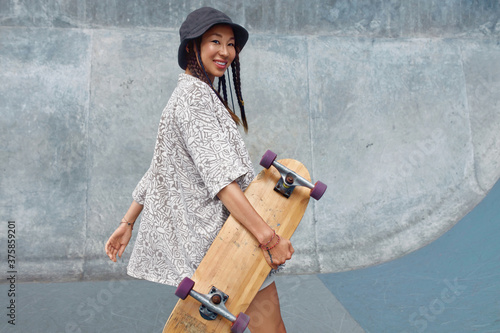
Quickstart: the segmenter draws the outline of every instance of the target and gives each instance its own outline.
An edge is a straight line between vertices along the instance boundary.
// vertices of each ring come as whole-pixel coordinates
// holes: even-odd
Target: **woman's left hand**
[[[264,247],[262,249],[265,258],[270,267],[274,269],[277,269],[279,265],[284,264],[286,260],[290,260],[294,252],[294,249],[289,239],[279,236],[279,241],[272,249],[268,250]]]

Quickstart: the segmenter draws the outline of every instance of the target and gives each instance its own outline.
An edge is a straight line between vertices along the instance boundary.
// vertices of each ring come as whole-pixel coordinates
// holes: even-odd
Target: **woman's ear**
[[[193,51],[194,51],[195,55],[199,54],[198,53],[198,49],[197,46],[195,42],[194,42],[190,44],[189,43],[187,47],[188,49],[190,45],[191,46]],[[186,51],[189,53],[189,50]]]
[[[189,53],[189,47],[187,44],[186,48],[186,52]]]

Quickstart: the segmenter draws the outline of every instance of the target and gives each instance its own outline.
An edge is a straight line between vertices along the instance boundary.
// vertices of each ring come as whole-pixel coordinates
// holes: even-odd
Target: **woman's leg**
[[[287,333],[281,316],[278,294],[274,281],[272,284],[260,291],[259,291],[247,310],[245,313],[251,317],[249,328],[252,333]]]

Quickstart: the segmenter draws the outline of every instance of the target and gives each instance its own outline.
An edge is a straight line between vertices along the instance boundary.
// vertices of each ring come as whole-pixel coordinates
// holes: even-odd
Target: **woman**
[[[119,226],[111,236],[105,246],[106,253],[112,261],[116,261],[116,255],[121,257],[131,237],[133,225],[142,211],[141,224],[127,270],[128,274],[134,277],[175,286],[185,277],[193,274],[230,213],[253,234],[262,246],[265,259],[272,268],[276,269],[293,255],[294,250],[289,240],[278,236],[256,212],[242,192],[254,177],[253,168],[246,148],[236,125],[242,123],[246,132],[247,126],[240,86],[238,55],[248,39],[248,32],[220,11],[205,7],[190,13],[180,28],[181,43],[178,54],[179,65],[185,72],[179,76],[178,84],[162,114],[153,158],[150,167],[133,192],[133,201]],[[274,282],[270,275],[246,312],[252,317],[249,328],[253,332],[286,332],[280,313],[279,301]],[[241,121],[228,106],[225,73],[229,66],[232,67],[234,87],[241,114]],[[223,95],[213,89],[213,84],[216,76]]]

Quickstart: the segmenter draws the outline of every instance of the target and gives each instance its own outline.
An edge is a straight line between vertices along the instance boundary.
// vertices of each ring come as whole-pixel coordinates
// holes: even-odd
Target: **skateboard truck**
[[[211,291],[206,295],[199,294],[198,296],[202,297],[204,301],[203,302],[197,297],[193,297],[202,303],[199,310],[200,314],[204,319],[209,320],[215,320],[218,315],[214,308],[214,307],[218,307],[223,311],[227,311],[225,304],[229,296],[224,293],[216,288],[212,287]],[[205,306],[206,301],[210,302]]]
[[[260,165],[267,169],[272,165],[278,170],[281,176],[276,185],[274,190],[280,193],[288,199],[296,186],[304,186],[311,189],[310,196],[318,201],[327,189],[327,185],[319,181],[314,184],[308,181],[308,180],[276,161],[277,154],[267,149],[260,162]]]
[[[238,333],[250,332],[247,328],[250,318],[249,316],[241,312],[238,316],[234,316],[226,307],[225,304],[229,296],[213,286],[208,294],[202,294],[192,289],[194,286],[194,281],[186,277],[181,282],[174,294],[183,300],[189,295],[201,303],[200,310],[200,315],[207,320],[215,320],[219,314],[233,323],[231,327],[231,332]]]

